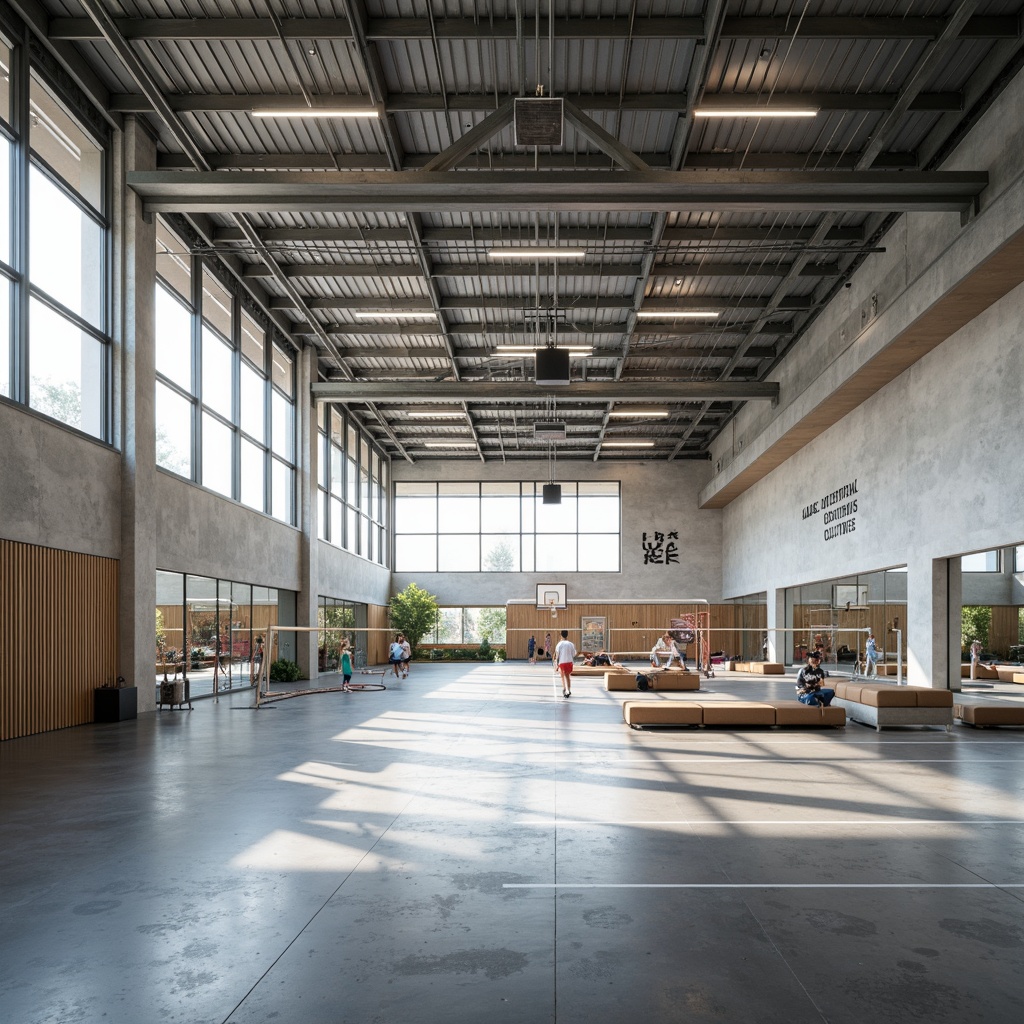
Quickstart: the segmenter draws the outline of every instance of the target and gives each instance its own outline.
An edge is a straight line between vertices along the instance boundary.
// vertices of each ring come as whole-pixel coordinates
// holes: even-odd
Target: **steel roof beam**
[[[545,401],[553,397],[560,400],[601,402],[637,400],[637,390],[625,381],[599,382],[574,382],[567,387],[554,389],[541,387],[531,381],[472,382],[464,381],[374,383],[332,382],[313,384],[312,391],[316,401],[359,402],[399,402],[412,403],[421,401],[504,402],[519,400]],[[778,400],[779,386],[776,382],[665,380],[651,380],[645,388],[643,399],[653,401],[719,401]]]
[[[384,153],[353,154],[349,153],[223,153],[207,152],[203,154],[210,168],[228,170],[385,170],[391,166]],[[737,152],[707,153],[688,153],[687,166],[693,168],[751,170],[854,169],[859,159],[858,153],[755,153]],[[613,161],[604,154],[582,153],[552,153],[532,155],[491,151],[486,158],[487,167],[499,170],[533,170],[537,166],[544,170],[583,170],[610,169]],[[883,169],[915,169],[920,165],[916,153],[881,153],[872,166]],[[157,169],[188,169],[193,164],[181,154],[159,153]],[[667,169],[670,164],[670,152],[640,152],[639,158],[652,169]],[[407,154],[402,165],[405,170],[425,169],[435,158],[427,154]]]
[[[345,18],[281,18],[280,36],[271,18],[118,18],[113,21],[126,39],[159,41],[188,40],[312,40],[351,39],[352,32]],[[555,19],[555,38],[614,40],[630,36],[634,39],[702,39],[705,31],[700,17],[596,18]],[[939,36],[946,23],[941,17],[810,17],[800,20],[801,39],[929,39]],[[513,18],[486,19],[438,18],[433,22],[438,39],[516,40],[516,26]],[[791,17],[726,17],[721,34],[724,39],[765,39],[790,37],[794,29]],[[431,39],[430,20],[425,18],[368,19],[365,36],[370,41]],[[961,38],[998,39],[1015,37],[1020,33],[1017,16],[973,16],[961,31]],[[55,40],[97,40],[103,37],[88,19],[58,17],[50,19],[49,36]],[[523,36],[532,39],[536,29],[534,18],[523,18]],[[542,19],[541,33],[547,38],[547,20]]]
[[[312,108],[346,106],[383,109],[388,113],[481,112],[492,113],[496,110],[495,96],[466,93],[448,95],[415,93],[405,94],[391,93],[378,103],[365,94],[345,94],[319,98]],[[246,113],[254,109],[291,109],[308,106],[302,95],[276,94],[223,94],[173,93],[164,95],[168,107],[177,113],[220,112]],[[687,96],[682,93],[627,93],[623,95],[610,94],[565,94],[563,98],[578,109],[597,112],[623,110],[677,112],[687,109]],[[779,106],[796,105],[827,111],[890,111],[897,102],[898,96],[886,93],[775,93],[771,101]],[[962,111],[963,98],[959,92],[918,94],[908,108],[913,111]],[[109,96],[109,110],[116,114],[154,112],[154,103],[143,94],[116,93]],[[758,97],[741,94],[705,95],[702,106],[726,111],[750,106]],[[498,99],[502,106],[513,97],[505,95]]]
[[[987,172],[736,172],[728,175],[670,171],[599,173],[453,171],[449,172],[328,172],[134,171],[127,176],[127,183],[142,197],[148,212],[237,213],[359,211],[383,213],[428,212],[563,211],[567,212],[650,211],[706,211],[785,212],[888,211],[892,212],[961,211],[969,207],[988,184]]]
[[[310,243],[407,243],[410,237],[404,228],[338,228],[290,226],[260,229],[260,237],[265,244],[288,242]],[[666,228],[662,237],[663,244],[699,242],[710,243],[741,241],[799,242],[811,239],[813,228],[735,226],[726,228],[709,227]],[[524,225],[516,229],[505,226],[489,225],[469,228],[443,227],[424,227],[421,232],[422,241],[432,244],[474,243],[481,247],[494,241],[532,243],[534,239],[534,227]],[[649,243],[651,234],[647,228],[588,227],[570,223],[558,225],[559,239],[565,243]],[[864,230],[860,227],[831,229],[825,237],[828,242],[863,242]],[[217,243],[246,242],[246,236],[239,228],[223,227],[215,231],[214,238]]]
[[[442,310],[468,309],[472,310],[491,309],[508,312],[540,309],[542,318],[545,312],[552,310],[586,313],[601,309],[618,310],[632,308],[634,295],[574,295],[568,304],[563,296],[556,304],[554,295],[541,295],[539,308],[534,293],[520,295],[490,296],[441,296],[440,303]],[[426,317],[433,312],[428,298],[383,300],[365,296],[351,297],[326,297],[303,297],[304,305],[311,310],[377,311],[384,315],[389,311],[423,312]],[[647,299],[643,305],[643,309],[661,311],[670,310],[695,311],[729,309],[759,309],[764,307],[767,297],[714,295],[701,297],[683,296],[667,299]],[[810,296],[789,295],[782,299],[785,309],[806,309],[813,303]],[[272,300],[272,309],[295,309],[293,296],[282,296]],[[719,328],[710,321],[702,333],[713,333]]]

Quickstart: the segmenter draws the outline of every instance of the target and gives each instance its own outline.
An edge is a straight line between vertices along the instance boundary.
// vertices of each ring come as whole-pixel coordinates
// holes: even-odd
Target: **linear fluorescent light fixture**
[[[763,106],[729,108],[725,107],[694,108],[694,117],[707,118],[741,118],[746,117],[769,118],[811,118],[816,116],[819,108],[803,107],[775,108]]]
[[[436,313],[432,310],[399,310],[383,308],[379,310],[367,310],[351,311],[351,315],[357,319],[370,320],[383,319],[432,319],[436,317]]]
[[[380,113],[378,109],[370,107],[326,107],[264,108],[255,108],[250,111],[252,117],[257,118],[352,118],[379,119]]]
[[[650,440],[644,441],[611,441],[605,440],[601,442],[601,447],[618,448],[650,448],[654,447],[655,442]]]
[[[616,408],[608,413],[609,417],[621,418],[632,417],[657,418],[666,418],[670,415],[669,410],[663,407],[646,406],[638,405],[624,405]]]
[[[447,440],[445,441],[428,441],[424,442],[424,447],[429,448],[476,448],[476,443],[472,441],[460,440]]]
[[[529,345],[496,345],[495,352],[501,354],[533,354],[545,346]],[[553,347],[558,351],[566,351],[572,356],[590,355],[593,351],[593,345],[583,346],[559,345]]]
[[[720,317],[720,312],[708,310],[701,311],[693,310],[664,310],[654,309],[648,310],[642,309],[636,312],[637,317],[647,319],[714,319]]]
[[[525,246],[521,247],[510,247],[490,249],[487,254],[489,259],[521,259],[526,260],[549,259],[581,259],[586,257],[586,250],[581,248],[571,248],[559,246],[548,247],[538,246]]]

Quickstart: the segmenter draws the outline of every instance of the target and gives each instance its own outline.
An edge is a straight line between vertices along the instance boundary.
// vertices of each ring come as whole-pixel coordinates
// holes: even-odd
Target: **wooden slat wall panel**
[[[373,665],[386,664],[390,639],[386,632],[368,632],[367,637],[367,665]],[[369,630],[387,631],[389,624],[389,607],[370,604],[367,608],[367,625]]]
[[[0,540],[0,721],[0,741],[93,721],[93,688],[117,679],[118,564],[115,560]]]
[[[642,651],[649,650],[669,624],[670,619],[695,612],[709,612],[711,650],[721,650],[731,654],[743,652],[744,636],[739,630],[748,624],[751,629],[762,629],[766,621],[765,606],[720,604],[712,606],[651,604],[608,604],[594,603],[569,604],[567,609],[557,611],[557,618],[526,604],[507,605],[507,656],[511,659],[527,658],[527,641],[532,631],[540,644],[548,631],[556,638],[561,629],[568,629],[574,642],[578,643],[581,617],[602,616],[606,618],[609,632],[609,646],[617,651],[629,650]],[[758,635],[755,648],[760,649],[761,640]],[[691,644],[689,653],[692,658],[696,652]]]
[[[1020,611],[1017,606],[992,606],[992,620],[989,635],[988,649],[1002,658],[1007,658],[1009,647],[1020,643],[1019,636],[1019,619]]]

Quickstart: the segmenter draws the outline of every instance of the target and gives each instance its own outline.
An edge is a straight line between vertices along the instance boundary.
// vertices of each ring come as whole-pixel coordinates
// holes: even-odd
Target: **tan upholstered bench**
[[[889,683],[839,680],[834,683],[836,695],[832,705],[844,708],[850,719],[874,726],[879,732],[883,726],[910,725],[942,725],[950,732],[953,721],[953,691],[924,687],[900,686]]]
[[[770,675],[785,675],[785,666],[780,663],[758,662],[753,662],[749,664],[748,671],[755,674]]]
[[[842,708],[803,705],[797,701],[730,701],[632,700],[623,703],[623,720],[633,728],[648,726],[775,726],[840,727],[845,725],[846,715]]]
[[[976,667],[975,674],[975,678],[980,680],[1000,678],[997,667],[991,667],[985,664],[980,664]],[[961,664],[961,678],[966,679],[970,679],[971,669],[970,664]]]
[[[895,663],[876,663],[876,673],[880,676],[899,676],[899,666]],[[906,663],[902,667],[904,679],[906,677],[907,671]]]
[[[588,666],[581,663],[579,664],[574,664],[572,676],[603,676],[611,670],[623,668],[622,666],[614,664],[610,666],[603,665],[597,666]]]
[[[1024,667],[1017,665],[1001,665],[994,668],[998,678],[1001,682],[1024,683]]]
[[[1024,725],[1024,705],[979,705],[955,703],[954,708],[955,718],[964,724],[979,727],[984,727],[1010,725]]]
[[[652,681],[652,689],[659,691],[673,691],[696,690],[700,689],[700,677],[694,672],[658,671],[652,670],[646,673]],[[607,691],[637,691],[636,672],[605,672],[605,683]]]

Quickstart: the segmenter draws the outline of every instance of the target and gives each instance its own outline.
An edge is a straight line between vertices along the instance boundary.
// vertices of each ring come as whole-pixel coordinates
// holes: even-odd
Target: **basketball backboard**
[[[536,609],[565,609],[567,605],[567,588],[565,584],[540,583],[536,585]]]

